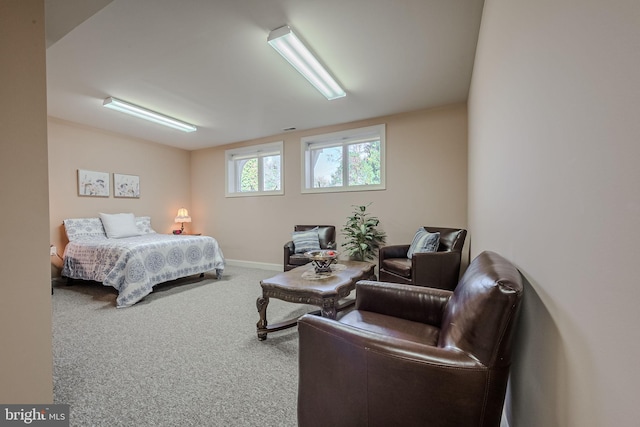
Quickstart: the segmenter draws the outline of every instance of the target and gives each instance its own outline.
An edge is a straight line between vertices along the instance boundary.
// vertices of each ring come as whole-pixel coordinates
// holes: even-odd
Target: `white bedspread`
[[[131,306],[150,293],[154,285],[171,280],[216,269],[217,276],[221,277],[224,266],[224,258],[217,241],[212,236],[166,235],[153,233],[140,236],[119,239],[95,238],[69,242],[65,250],[62,276],[77,279],[97,281],[117,289],[119,293],[117,300],[117,308]]]

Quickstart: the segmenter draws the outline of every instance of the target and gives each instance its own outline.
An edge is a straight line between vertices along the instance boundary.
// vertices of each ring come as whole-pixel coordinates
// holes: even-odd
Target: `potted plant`
[[[374,259],[377,249],[386,241],[386,234],[376,228],[380,222],[378,218],[370,215],[367,211],[368,204],[367,205],[355,206],[352,215],[347,217],[347,222],[341,231],[346,240],[341,246],[346,248],[346,252],[355,260],[364,261]]]

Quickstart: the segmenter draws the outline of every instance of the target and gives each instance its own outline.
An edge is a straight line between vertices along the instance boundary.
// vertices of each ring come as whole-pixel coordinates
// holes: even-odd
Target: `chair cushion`
[[[411,276],[411,271],[412,261],[407,258],[388,258],[382,260],[381,269],[391,272],[400,276],[410,278]]]
[[[302,253],[315,250],[320,250],[318,227],[316,227],[310,230],[300,231],[293,232],[292,239],[294,243],[295,249],[295,253]]]
[[[440,234],[439,232],[431,233],[427,231],[424,227],[418,229],[415,235],[407,253],[407,258],[411,259],[414,253],[435,252],[437,251],[439,244]]]
[[[339,322],[361,329],[375,333],[417,343],[436,346],[438,342],[439,334],[439,328],[426,324],[372,312],[361,310],[353,310],[341,318]]]

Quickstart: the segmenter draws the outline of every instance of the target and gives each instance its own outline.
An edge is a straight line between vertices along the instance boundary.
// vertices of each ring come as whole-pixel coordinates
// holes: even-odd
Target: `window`
[[[353,191],[380,190],[385,189],[385,124],[322,135],[302,138],[302,154],[303,176],[302,193]]]
[[[246,147],[225,151],[226,163],[226,197],[265,195],[283,195],[282,164],[283,141],[274,143],[264,144],[256,146]]]

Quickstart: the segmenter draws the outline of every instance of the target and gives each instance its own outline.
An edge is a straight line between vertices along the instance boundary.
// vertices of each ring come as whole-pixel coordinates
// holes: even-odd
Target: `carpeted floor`
[[[204,279],[193,277],[157,286],[152,294],[130,308],[115,309],[116,290],[98,284],[82,283],[71,286],[55,282],[53,301],[54,402],[70,404],[72,426],[296,426],[297,366],[298,335],[295,328],[271,334],[265,342],[257,339],[255,327],[258,317],[255,302],[261,292],[259,281],[277,273],[272,271],[227,266],[222,280],[206,275]],[[314,309],[272,299],[268,308],[268,320],[272,323]]]

